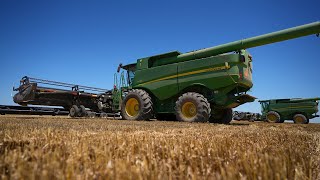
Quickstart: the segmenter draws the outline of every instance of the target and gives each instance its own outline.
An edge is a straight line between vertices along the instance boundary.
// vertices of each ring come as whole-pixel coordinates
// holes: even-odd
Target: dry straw
[[[192,123],[149,121],[130,121],[95,119],[74,119],[54,117],[10,116],[0,116],[0,179],[319,179],[320,165],[320,124],[303,125],[287,124],[247,123],[234,123],[230,125],[220,125],[201,123]]]

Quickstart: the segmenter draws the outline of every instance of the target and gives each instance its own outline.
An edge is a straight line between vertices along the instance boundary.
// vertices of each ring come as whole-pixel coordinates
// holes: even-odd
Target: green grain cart
[[[301,124],[308,124],[310,119],[320,116],[316,114],[318,111],[318,107],[320,98],[309,98],[305,99],[299,98],[295,98],[297,99],[281,99],[263,100],[259,101],[262,107],[262,120],[264,120],[271,123],[282,123],[286,120],[293,120],[295,124],[296,123]]]
[[[134,63],[123,66],[119,65],[118,73],[121,67],[126,72],[125,77],[121,78],[117,86],[114,87],[112,105],[108,104],[114,111],[121,110],[122,118],[130,120],[144,120],[152,118],[165,119],[174,118],[181,121],[194,122],[198,122],[229,123],[232,119],[232,109],[242,104],[254,101],[255,98],[245,93],[253,87],[252,78],[252,57],[245,49],[314,34],[320,33],[320,22],[313,23],[255,37],[229,43],[213,47],[185,53],[175,51],[139,59]]]

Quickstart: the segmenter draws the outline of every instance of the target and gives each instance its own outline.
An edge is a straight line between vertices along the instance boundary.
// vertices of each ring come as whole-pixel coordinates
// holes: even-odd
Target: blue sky
[[[247,1],[186,1],[139,1],[87,1],[77,0],[35,1],[1,0],[0,5],[0,104],[14,104],[11,97],[13,83],[17,85],[22,76],[27,76],[110,89],[113,85],[113,76],[119,63],[132,63],[137,59],[143,57],[175,50],[183,52],[209,47],[237,40],[317,21],[320,19],[320,1],[316,0],[297,1],[277,0],[261,1],[257,0]],[[253,57],[253,76],[254,86],[250,93],[260,99],[306,97],[320,97],[319,71],[320,39],[313,35],[306,37],[249,49]],[[238,110],[260,112],[259,102],[242,105]],[[319,117],[316,122],[320,122]]]

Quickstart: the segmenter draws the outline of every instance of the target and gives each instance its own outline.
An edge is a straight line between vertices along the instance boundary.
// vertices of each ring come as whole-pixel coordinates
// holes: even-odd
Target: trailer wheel
[[[232,121],[233,117],[233,110],[230,108],[226,108],[228,109],[224,109],[217,111],[219,112],[214,114],[209,118],[209,122],[211,123],[228,124]]]
[[[100,118],[108,118],[108,117],[107,113],[103,113],[105,112],[101,113],[100,114]]]
[[[87,116],[90,118],[95,118],[96,114],[97,113],[93,112],[89,111],[91,112],[87,112]]]
[[[128,93],[124,99],[121,105],[121,115],[124,119],[131,120],[148,120],[152,118],[153,116],[153,104],[151,98],[147,92],[143,90],[139,89],[134,89]]]
[[[79,109],[80,111],[78,115],[80,116],[78,117],[85,117],[87,114],[85,107],[82,105],[78,106],[81,108]]]
[[[271,111],[267,113],[266,117],[266,121],[270,123],[280,123],[281,121],[281,119],[279,113],[278,113],[274,111]]]
[[[179,98],[176,102],[175,111],[177,120],[181,121],[190,122],[207,122],[209,118],[211,110],[210,105],[207,100],[204,96],[198,93],[192,92],[188,92],[179,97]]]
[[[293,118],[294,122],[294,123],[299,124],[308,124],[309,123],[309,119],[305,116],[302,114],[296,114],[296,116],[295,114]]]
[[[77,117],[78,116],[80,111],[78,107],[75,105],[74,105],[70,108],[69,115],[72,117]]]

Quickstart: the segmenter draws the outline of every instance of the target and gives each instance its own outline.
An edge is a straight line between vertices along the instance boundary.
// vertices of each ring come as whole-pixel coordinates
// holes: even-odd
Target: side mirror
[[[122,68],[122,63],[120,63],[117,69],[117,73],[119,73],[121,68]]]

